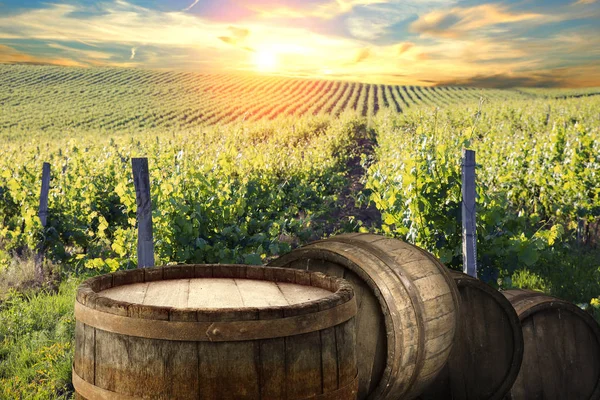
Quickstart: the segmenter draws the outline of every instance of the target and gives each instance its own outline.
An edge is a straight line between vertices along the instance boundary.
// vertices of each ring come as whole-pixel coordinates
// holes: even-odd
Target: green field
[[[598,90],[433,88],[393,86],[248,75],[217,75],[125,69],[88,69],[17,65],[0,67],[0,368],[0,398],[69,398],[73,324],[72,305],[74,288],[86,276],[134,267],[136,258],[135,198],[130,157],[149,157],[156,262],[233,262],[259,264],[308,241],[341,232],[368,231],[404,239],[427,249],[452,268],[461,269],[460,173],[462,148],[477,151],[478,264],[481,278],[495,287],[524,287],[542,290],[577,303],[598,316],[600,312],[600,122]],[[44,231],[37,216],[42,162],[52,164],[48,227]],[[44,241],[48,275],[54,277],[46,289],[40,291],[32,283],[32,252]]]

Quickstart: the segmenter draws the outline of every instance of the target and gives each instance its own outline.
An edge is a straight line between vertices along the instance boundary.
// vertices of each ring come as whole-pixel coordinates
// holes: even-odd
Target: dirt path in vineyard
[[[381,214],[374,204],[357,204],[356,199],[360,197],[365,198],[369,193],[365,193],[364,182],[369,163],[373,158],[377,143],[363,131],[357,136],[352,145],[343,150],[350,156],[346,162],[345,167],[347,183],[340,193],[337,201],[333,204],[330,212],[325,216],[312,219],[311,224],[313,231],[311,235],[303,240],[295,236],[281,235],[278,240],[291,244],[292,248],[335,234],[345,232],[357,232],[360,227],[365,227],[371,232],[381,227]],[[361,156],[369,160],[366,166],[361,165]],[[298,218],[304,218],[303,213]]]
[[[361,195],[365,196],[364,180],[368,166],[361,165],[361,155],[367,156],[368,163],[373,158],[376,142],[363,134],[355,142],[353,147],[347,150],[352,154],[346,164],[346,169],[348,176],[348,184],[342,192],[338,201],[337,207],[333,212],[334,224],[332,232],[342,227],[344,223],[354,218],[355,221],[362,221],[362,225],[370,230],[381,227],[381,212],[371,203],[358,205],[355,199]]]

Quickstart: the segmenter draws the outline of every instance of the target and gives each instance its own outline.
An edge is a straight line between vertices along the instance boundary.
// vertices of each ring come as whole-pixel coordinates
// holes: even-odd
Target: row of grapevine
[[[25,141],[5,144],[0,151],[0,268],[10,262],[13,252],[36,248],[44,236],[50,259],[76,269],[85,268],[111,270],[132,264],[136,260],[135,197],[131,173],[131,157],[148,156],[150,164],[157,262],[183,261],[188,262],[233,262],[260,263],[263,258],[288,250],[290,241],[303,241],[321,236],[330,225],[331,211],[346,183],[345,171],[349,148],[357,132],[364,130],[359,119],[350,116],[340,119],[313,117],[274,123],[261,122],[158,135],[150,131],[130,136],[96,137],[90,134],[56,140],[47,139],[43,133],[33,134]],[[41,165],[44,160],[52,164],[52,178],[49,199],[49,222],[46,231],[42,230],[37,214]]]
[[[581,237],[581,226],[598,223],[600,211],[600,97],[589,97],[584,99],[484,103],[478,107],[454,106],[441,111],[413,110],[402,114],[388,113],[377,115],[372,132],[378,143],[374,160],[368,170],[366,185],[370,198],[382,213],[383,229],[386,234],[401,237],[429,250],[450,266],[460,268],[462,264],[461,197],[461,154],[463,147],[477,151],[477,202],[478,266],[483,279],[489,281],[517,278],[526,270],[537,271],[540,289],[551,290],[565,298],[587,301],[600,289],[600,265],[583,256],[577,244],[578,229]]]
[[[67,131],[91,131],[108,133],[114,131],[133,132],[140,129],[180,130],[215,124],[231,123],[239,120],[254,121],[288,115],[338,115],[344,111],[355,111],[364,116],[373,116],[381,110],[390,108],[397,113],[415,105],[442,106],[457,102],[469,102],[482,96],[491,99],[525,98],[533,95],[511,91],[458,88],[427,88],[415,86],[396,86],[276,77],[263,77],[249,74],[215,75],[128,69],[96,68],[87,69],[40,66],[0,66],[0,104],[5,111],[0,116],[0,128],[8,136],[18,136],[26,131],[41,130],[58,136]]]

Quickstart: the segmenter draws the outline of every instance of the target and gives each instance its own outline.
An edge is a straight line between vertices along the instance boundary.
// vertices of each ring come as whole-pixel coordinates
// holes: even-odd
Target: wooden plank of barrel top
[[[484,283],[463,273],[450,271],[451,275],[456,283],[461,297],[460,312],[460,321],[453,348],[447,364],[433,383],[429,386],[421,397],[422,400],[442,400],[446,399],[463,400],[474,400],[479,399],[500,400],[509,392],[518,375],[523,357],[523,336],[518,316],[508,300],[496,290]]]
[[[76,326],[73,382],[77,398],[89,400],[104,399],[165,399],[250,400],[287,399],[344,400],[357,398],[357,377],[354,330],[356,304],[352,285],[340,278],[290,269],[235,265],[183,265],[123,271],[86,280],[78,289],[75,307]]]
[[[500,292],[511,302],[521,321],[524,340],[524,354],[521,370],[510,392],[510,398],[514,400],[531,399],[557,400],[562,399],[584,400],[600,399],[600,326],[592,317],[573,304],[566,301],[537,292],[525,290],[509,290]]]
[[[297,249],[273,261],[270,265],[322,272],[346,279],[353,285],[358,303],[356,322],[357,354],[359,377],[359,399],[412,399],[419,395],[435,378],[446,362],[451,349],[457,324],[458,294],[455,283],[445,268],[438,263],[432,261],[431,256],[416,247],[398,240],[370,234],[345,234],[312,243]]]

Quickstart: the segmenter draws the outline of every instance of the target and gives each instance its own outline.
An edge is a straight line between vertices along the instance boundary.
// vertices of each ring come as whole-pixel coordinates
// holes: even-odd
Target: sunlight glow
[[[262,49],[264,50],[258,50],[254,55],[253,61],[257,69],[262,72],[271,72],[277,69],[278,63],[278,57],[276,53],[272,51]]]

